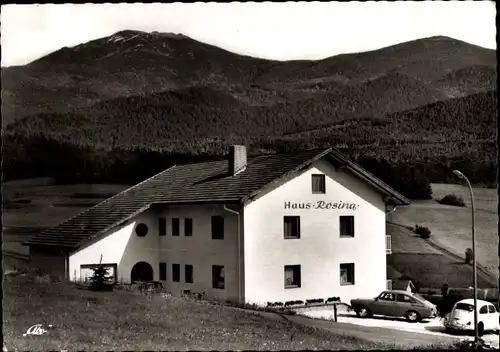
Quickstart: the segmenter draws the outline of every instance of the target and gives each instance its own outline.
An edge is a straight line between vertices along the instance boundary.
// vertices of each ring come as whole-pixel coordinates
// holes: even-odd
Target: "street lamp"
[[[472,251],[473,273],[473,284],[474,306],[474,323],[475,341],[478,341],[478,329],[477,296],[477,280],[476,257],[475,234],[475,227],[474,206],[474,202],[473,191],[470,183],[467,177],[461,172],[457,170],[453,170],[453,174],[459,178],[466,181],[470,191],[471,202],[472,214]]]

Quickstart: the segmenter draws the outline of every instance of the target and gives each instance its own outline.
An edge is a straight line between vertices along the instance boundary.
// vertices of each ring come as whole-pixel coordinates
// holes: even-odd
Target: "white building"
[[[207,297],[259,303],[339,297],[346,302],[355,297],[374,296],[386,288],[386,255],[389,245],[386,236],[386,210],[388,206],[407,205],[409,200],[334,149],[310,150],[293,153],[251,157],[247,159],[245,146],[232,146],[227,160],[174,166],[114,196],[53,228],[38,235],[28,242],[32,261],[39,267],[64,275],[72,280],[83,280],[99,260],[109,267],[116,280],[125,282],[151,280],[161,281],[166,289],[176,295],[188,290],[193,293],[206,292]]]

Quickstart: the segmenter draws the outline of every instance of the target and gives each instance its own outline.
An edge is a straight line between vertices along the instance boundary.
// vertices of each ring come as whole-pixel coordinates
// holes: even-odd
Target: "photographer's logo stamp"
[[[33,335],[40,336],[48,332],[48,330],[44,329],[42,325],[43,324],[37,324],[28,328],[28,330],[22,335],[24,336]],[[53,327],[52,326],[52,325],[48,325],[48,329]]]

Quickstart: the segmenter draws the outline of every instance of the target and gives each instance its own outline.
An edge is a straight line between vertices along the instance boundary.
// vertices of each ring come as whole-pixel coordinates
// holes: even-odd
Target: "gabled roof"
[[[228,160],[180,165],[176,165],[106,200],[90,208],[68,220],[35,236],[24,244],[31,245],[53,246],[76,249],[85,241],[110,230],[149,208],[154,203],[171,204],[221,202],[219,203],[242,202],[256,195],[265,186],[309,166],[315,161],[329,155],[359,176],[365,179],[399,204],[410,204],[407,199],[371,174],[352,163],[347,161],[346,157],[331,148],[307,150],[299,152],[248,157],[246,170],[233,176],[228,175]]]

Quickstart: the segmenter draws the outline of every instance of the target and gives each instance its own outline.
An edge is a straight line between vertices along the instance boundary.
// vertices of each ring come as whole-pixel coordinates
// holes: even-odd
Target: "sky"
[[[495,3],[490,1],[399,1],[395,2],[355,2],[217,3],[87,4],[1,5],[1,66],[23,65],[66,46],[70,47],[127,29],[136,30],[181,33],[194,39],[245,55],[277,60],[320,59],[338,54],[372,50],[411,40],[438,35],[447,36],[487,48],[496,49]]]

